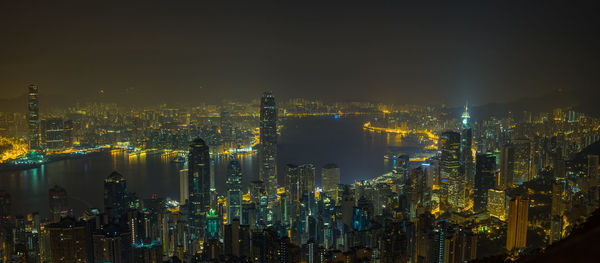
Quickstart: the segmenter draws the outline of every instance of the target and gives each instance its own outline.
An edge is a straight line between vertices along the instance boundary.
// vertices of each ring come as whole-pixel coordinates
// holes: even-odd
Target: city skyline
[[[328,2],[318,1],[188,2],[140,1],[114,2],[58,2],[0,2],[0,23],[6,40],[0,43],[0,173],[0,263],[107,263],[327,263],[590,262],[599,257],[600,219],[600,112],[597,106],[599,78],[600,4],[590,0],[572,1],[512,2],[465,1],[436,3],[388,0]]]

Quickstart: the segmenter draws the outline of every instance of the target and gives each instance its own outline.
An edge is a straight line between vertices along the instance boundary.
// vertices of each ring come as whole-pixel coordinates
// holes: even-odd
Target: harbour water
[[[65,188],[69,196],[69,204],[77,216],[87,207],[103,208],[103,180],[113,171],[117,171],[126,177],[129,192],[134,192],[141,198],[150,198],[153,194],[178,200],[179,196],[179,170],[183,168],[183,164],[174,163],[159,154],[133,157],[122,153],[103,153],[90,155],[86,158],[62,160],[45,164],[38,168],[26,170],[5,172],[0,172],[0,189],[7,190],[12,198],[12,214],[25,214],[38,211],[42,216],[48,215],[48,189],[56,185]],[[415,145],[406,145],[398,135],[368,132],[361,128],[366,119],[358,117],[351,117],[338,119],[321,117],[316,118],[286,119],[278,141],[278,173],[282,182],[283,169],[287,163],[303,164],[312,163],[316,166],[317,182],[320,182],[320,167],[328,163],[336,163],[341,169],[341,183],[351,183],[357,180],[374,178],[386,172],[390,166],[383,157],[390,146],[414,149]],[[258,157],[255,153],[238,157],[242,165],[245,184],[258,178]],[[215,160],[215,184],[218,192],[222,193],[225,187],[225,174],[228,157],[222,157]]]

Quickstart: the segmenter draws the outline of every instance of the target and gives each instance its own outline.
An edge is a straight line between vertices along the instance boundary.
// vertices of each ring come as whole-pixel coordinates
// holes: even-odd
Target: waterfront
[[[43,216],[48,215],[48,189],[56,185],[64,186],[69,196],[69,204],[77,215],[87,207],[103,208],[103,181],[114,169],[124,175],[128,181],[128,190],[135,193],[141,198],[149,198],[155,193],[162,197],[169,197],[178,201],[179,195],[179,170],[183,168],[183,164],[176,164],[158,154],[134,157],[122,153],[107,153],[91,155],[85,158],[64,160],[48,163],[36,169],[0,173],[0,189],[9,189],[12,197],[12,214],[24,214],[37,211]],[[314,118],[289,119],[283,122],[278,148],[279,154],[278,168],[281,182],[281,176],[286,163],[313,163],[316,167],[317,181],[320,181],[320,167],[331,162],[340,165],[342,183],[351,183],[357,180],[374,178],[386,172],[388,167],[383,158],[388,146],[412,146],[403,144],[398,135],[365,131],[361,128],[365,118],[355,117],[337,119],[324,117]],[[257,155],[247,154],[240,157],[244,176],[244,184],[257,178]],[[216,159],[215,166],[215,183],[218,192],[223,194],[227,157]]]

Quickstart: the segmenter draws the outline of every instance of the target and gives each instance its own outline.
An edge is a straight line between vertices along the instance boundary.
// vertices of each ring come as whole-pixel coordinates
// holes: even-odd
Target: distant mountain
[[[505,103],[493,103],[471,107],[470,112],[473,120],[477,120],[486,119],[492,116],[499,118],[507,117],[510,111],[516,119],[520,119],[523,111],[538,112],[550,112],[556,108],[564,108],[571,107],[575,110],[596,117],[600,117],[600,107],[598,107],[598,97],[591,94],[584,94],[573,92],[566,92],[563,90],[556,90],[549,93],[544,94],[538,97],[520,99],[513,102]],[[449,109],[449,115],[459,117],[465,108],[453,108]]]

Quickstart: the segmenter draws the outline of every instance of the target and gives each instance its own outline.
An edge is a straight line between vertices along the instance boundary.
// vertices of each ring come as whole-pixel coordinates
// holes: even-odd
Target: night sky
[[[510,101],[529,96],[536,96],[559,89],[576,92],[590,92],[600,88],[600,1],[551,1],[370,1],[38,1],[1,1],[0,6],[0,99],[22,96],[30,82],[38,83],[43,95],[76,95],[80,98],[94,98],[103,89],[105,99],[135,104],[219,102],[223,99],[254,99],[264,90],[271,90],[279,97],[316,97],[331,101],[362,99],[398,103],[443,103],[458,105],[467,100],[474,104]]]

